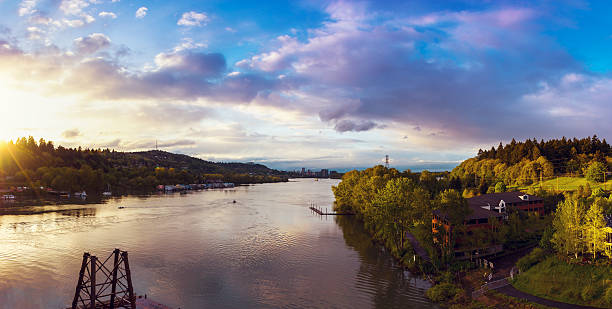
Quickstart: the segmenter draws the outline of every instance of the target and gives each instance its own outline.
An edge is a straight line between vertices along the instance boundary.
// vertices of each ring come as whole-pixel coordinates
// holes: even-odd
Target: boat
[[[110,188],[110,184],[107,184],[107,191],[104,191],[102,194],[102,196],[112,196],[112,193]]]
[[[84,191],[80,192],[76,192],[75,191],[74,196],[85,198],[87,197],[87,193]]]
[[[11,194],[5,194],[7,195],[3,195],[3,199],[8,200],[14,200],[15,198],[15,196]]]

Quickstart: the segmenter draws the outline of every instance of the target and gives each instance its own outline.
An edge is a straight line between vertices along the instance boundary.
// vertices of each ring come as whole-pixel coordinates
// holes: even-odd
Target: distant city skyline
[[[342,171],[384,164],[384,155],[391,155],[391,167],[416,170],[448,170],[479,150],[512,140],[593,136],[610,138],[612,109],[612,20],[608,17],[612,4],[604,1],[513,2],[501,1],[296,1],[229,1],[7,0],[0,1],[0,98],[3,120],[0,124],[0,139],[7,140],[29,135],[69,147],[110,148],[125,152],[158,149],[185,154],[212,161],[252,162],[283,170],[311,167]]]

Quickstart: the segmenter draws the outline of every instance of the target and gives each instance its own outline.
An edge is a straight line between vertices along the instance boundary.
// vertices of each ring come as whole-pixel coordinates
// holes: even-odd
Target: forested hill
[[[589,168],[597,168],[594,172],[603,178],[604,173],[610,170],[611,156],[611,148],[605,139],[601,140],[596,135],[580,139],[574,138],[570,139],[564,138],[538,141],[529,139],[523,142],[518,142],[513,139],[509,144],[504,145],[500,143],[497,148],[493,147],[489,150],[479,150],[478,155],[463,162],[451,171],[451,178],[463,181],[463,187],[478,187],[485,190],[498,182],[502,182],[508,185],[526,185],[534,183],[541,179],[549,179],[555,176],[562,175],[583,176],[587,174]]]
[[[271,169],[262,164],[240,163],[232,163],[214,162],[208,161],[182,154],[177,154],[164,151],[154,150],[149,151],[125,153],[121,152],[114,152],[115,161],[118,162],[120,161],[126,164],[136,164],[140,166],[155,167],[162,167],[180,169],[187,169],[193,172],[208,174],[224,174],[229,173],[246,174],[269,175],[278,175],[282,173],[277,170]]]
[[[108,149],[91,149],[56,147],[52,142],[41,139],[37,142],[33,137],[7,142],[0,142],[0,180],[3,186],[25,185],[35,187],[49,187],[53,189],[73,191],[86,189],[96,191],[104,190],[110,185],[115,190],[153,190],[158,184],[196,183],[212,180],[221,180],[238,183],[252,183],[286,181],[284,173],[259,164],[237,163],[216,163],[180,154],[176,154],[163,151],[129,152],[120,152]]]

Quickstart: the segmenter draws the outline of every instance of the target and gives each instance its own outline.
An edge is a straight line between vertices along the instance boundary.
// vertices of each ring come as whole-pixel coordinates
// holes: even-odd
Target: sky
[[[382,163],[386,154],[395,168],[445,170],[474,155],[479,148],[486,148],[515,139],[600,136],[608,139],[612,131],[612,36],[611,1],[262,1],[0,0],[0,140],[32,135],[69,147],[109,148],[124,151],[159,149],[216,161],[258,162],[277,169],[319,168],[346,169],[367,167]]]

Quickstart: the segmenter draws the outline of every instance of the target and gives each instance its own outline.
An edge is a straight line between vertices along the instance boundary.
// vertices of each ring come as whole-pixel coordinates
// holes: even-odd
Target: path
[[[494,290],[505,295],[521,299],[525,299],[531,302],[551,307],[566,309],[571,309],[575,308],[582,309],[593,309],[597,307],[575,305],[556,301],[543,298],[518,290],[511,285],[506,285],[502,287],[496,288]],[[509,273],[512,268],[520,258],[531,252],[533,248],[531,247],[521,249],[511,254],[490,260],[495,264],[495,272],[493,277],[493,281],[509,277]]]
[[[531,302],[536,303],[547,306],[552,307],[563,309],[572,309],[576,308],[581,309],[596,309],[597,307],[584,306],[565,303],[560,302],[547,299],[532,295],[518,290],[511,285],[508,285],[495,290],[506,295],[521,299],[525,299]]]
[[[416,254],[420,256],[424,261],[429,262],[431,261],[429,256],[427,252],[419,243],[416,239],[410,232],[406,232],[406,237],[410,242]]]

